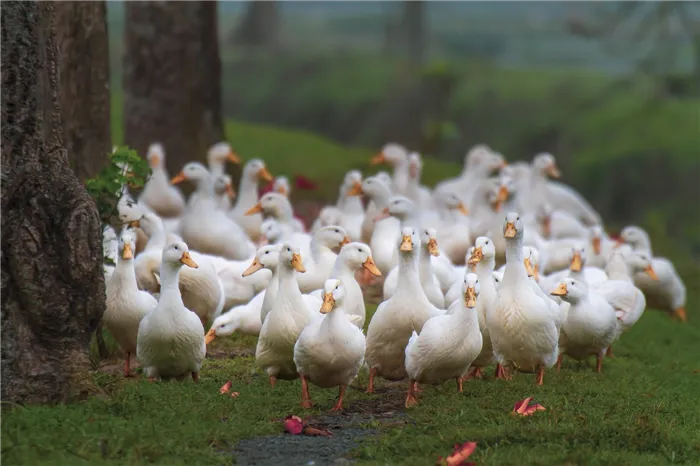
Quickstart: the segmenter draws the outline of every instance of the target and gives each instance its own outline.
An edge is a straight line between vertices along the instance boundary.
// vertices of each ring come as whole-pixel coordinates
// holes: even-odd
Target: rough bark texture
[[[232,39],[236,44],[249,46],[272,47],[277,45],[279,26],[279,15],[277,2],[273,1],[249,1],[245,12],[240,22],[234,31]]]
[[[125,141],[143,156],[149,144],[158,141],[164,144],[168,171],[172,174],[177,173],[184,164],[194,159],[204,160],[207,149],[212,144],[220,141],[224,138],[221,111],[221,68],[218,46],[216,2],[127,2],[124,65],[124,95]]]
[[[88,349],[91,336],[104,311],[104,282],[102,272],[101,230],[99,217],[94,203],[69,167],[68,158],[63,142],[56,15],[54,2],[5,2],[2,6],[1,28],[2,32],[2,179],[1,202],[2,255],[1,260],[2,322],[2,377],[1,394],[3,401],[26,402],[64,401],[84,394],[90,385]]]
[[[57,25],[57,38],[60,56],[61,96],[60,104],[63,114],[63,133],[64,145],[68,154],[70,166],[81,181],[94,176],[108,164],[111,145],[109,70],[109,55],[106,16],[106,3],[102,1],[67,1],[56,3],[54,7]]]

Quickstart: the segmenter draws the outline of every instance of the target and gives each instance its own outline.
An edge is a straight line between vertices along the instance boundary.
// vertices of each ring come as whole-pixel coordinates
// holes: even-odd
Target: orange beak
[[[438,247],[437,240],[433,238],[431,238],[428,243],[427,248],[430,254],[436,257],[440,255]]]
[[[205,336],[205,344],[207,345],[211,343],[216,337],[216,333],[214,328],[213,327],[209,329],[209,330]]]
[[[553,291],[549,294],[556,296],[563,296],[567,295],[568,292],[567,287],[565,283],[560,283],[558,287]]]
[[[362,184],[359,182],[355,182],[352,187],[347,193],[347,196],[357,196],[365,194],[362,188]]]
[[[504,202],[508,200],[509,196],[509,192],[507,187],[503,185],[499,187],[498,195],[497,198],[498,202]]]
[[[547,169],[546,173],[553,178],[560,178],[561,174],[560,170],[558,168],[555,164],[551,164]]]
[[[470,266],[474,266],[478,263],[483,259],[483,252],[481,247],[477,247],[479,248],[475,248],[471,255],[471,256],[468,261],[468,265]]]
[[[287,191],[285,187],[284,186],[280,186],[277,188],[277,192],[285,196],[287,196]]]
[[[504,233],[504,237],[507,238],[514,238],[516,235],[516,230],[515,226],[513,222],[508,222],[505,229]]]
[[[263,268],[263,266],[260,262],[257,257],[256,257],[248,268],[242,273],[242,277],[246,277],[253,274],[254,273]]]
[[[151,155],[149,163],[150,168],[153,169],[158,167],[160,162],[160,160],[159,156],[154,154],[155,155]]]
[[[597,237],[596,237],[592,239],[592,248],[595,255],[600,255],[601,251],[601,239]]]
[[[350,238],[346,235],[340,243],[339,246],[340,247],[342,248],[345,245],[350,243]]]
[[[570,266],[570,270],[574,272],[580,272],[582,269],[583,264],[582,263],[582,259],[580,254],[576,252],[573,256]]]
[[[381,272],[378,268],[373,260],[374,259],[370,256],[362,263],[362,267],[369,271],[371,273],[376,276],[382,276]]]
[[[659,278],[655,272],[653,268],[650,263],[644,270],[645,273],[653,280],[659,280]]]
[[[381,164],[386,162],[386,159],[383,153],[384,152],[381,152],[377,154],[370,160],[370,165],[376,165]]]
[[[272,176],[266,167],[262,167],[258,172],[258,176],[267,182],[272,181]]]
[[[240,164],[241,161],[240,158],[235,152],[231,151],[232,152],[229,152],[226,159],[235,164]]]
[[[183,171],[180,172],[180,173],[171,179],[171,184],[178,184],[186,180],[186,177]]]
[[[261,203],[259,202],[256,204],[244,213],[245,216],[252,215],[254,214],[263,212],[263,208]]]
[[[409,252],[413,250],[413,245],[412,241],[411,236],[405,235],[403,236],[402,237],[402,241],[400,247],[400,251]]]
[[[457,210],[461,213],[466,216],[469,214],[468,210],[461,201],[457,207]]]

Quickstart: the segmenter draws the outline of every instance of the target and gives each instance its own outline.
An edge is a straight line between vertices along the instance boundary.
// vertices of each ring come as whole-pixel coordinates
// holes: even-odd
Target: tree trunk
[[[60,56],[61,108],[64,114],[63,132],[64,144],[68,154],[70,166],[81,181],[94,176],[108,164],[111,147],[110,100],[109,77],[109,54],[106,15],[106,3],[102,1],[68,1],[55,3],[58,45]]]
[[[152,142],[160,142],[165,146],[167,168],[170,174],[178,173],[184,164],[194,159],[203,160],[209,146],[224,139],[221,109],[221,67],[218,45],[216,2],[129,2],[125,4],[126,16],[124,79],[125,142],[143,155]]]
[[[245,12],[240,22],[233,32],[233,41],[239,45],[266,47],[273,47],[277,45],[278,34],[279,30],[279,18],[277,1],[249,1]]]
[[[401,28],[402,32],[401,37],[408,59],[415,65],[420,67],[423,63],[425,58],[426,40],[426,23],[425,14],[426,6],[424,1],[404,1],[401,24]]]
[[[54,2],[5,2],[2,9],[2,188],[1,193],[2,265],[1,280],[2,302],[2,399],[15,402],[56,402],[83,396],[92,385],[89,371],[88,349],[92,334],[104,311],[105,289],[102,268],[101,226],[95,204],[69,167],[68,156],[63,145],[58,33]]]

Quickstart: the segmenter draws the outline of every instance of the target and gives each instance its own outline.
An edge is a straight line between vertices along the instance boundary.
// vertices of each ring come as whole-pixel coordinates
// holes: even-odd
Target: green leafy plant
[[[103,225],[115,225],[118,221],[118,205],[120,200],[125,194],[124,186],[130,189],[139,189],[143,187],[150,176],[151,171],[146,160],[142,159],[136,151],[126,146],[119,146],[109,157],[110,163],[98,174],[94,177],[86,180],[86,187],[89,194],[95,201]]]

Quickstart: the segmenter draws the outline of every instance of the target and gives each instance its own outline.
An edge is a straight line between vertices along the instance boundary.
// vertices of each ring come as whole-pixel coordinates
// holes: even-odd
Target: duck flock
[[[171,180],[164,169],[165,153],[161,144],[150,145],[147,157],[153,173],[137,200],[124,187],[119,205],[120,233],[107,226],[104,239],[107,288],[104,324],[125,353],[125,376],[131,376],[130,358],[135,355],[149,380],[192,377],[196,382],[210,342],[235,333],[258,336],[255,363],[268,375],[272,388],[280,380],[301,379],[303,407],[312,407],[308,383],[321,388],[340,387],[336,410],[342,409],[346,388],[361,370],[369,370],[368,393],[373,391],[376,377],[392,381],[408,380],[406,406],[418,404],[419,384],[440,384],[453,378],[460,393],[464,381],[495,365],[495,377],[507,380],[516,372],[534,373],[536,384],[543,384],[545,369],[560,365],[563,355],[580,361],[595,356],[597,373],[617,340],[639,320],[648,305],[685,321],[685,288],[670,260],[653,256],[649,236],[638,226],[625,227],[616,241],[607,235],[598,214],[573,188],[552,180],[560,175],[552,154],[537,154],[531,162],[506,163],[502,155],[481,144],[466,153],[463,172],[430,188],[421,185],[422,158],[397,144],[387,144],[370,164],[388,164],[393,171],[365,177],[356,169],[345,174],[336,204],[323,207],[308,229],[294,214],[287,177],[273,178],[261,159],[248,160],[243,166],[237,196],[225,164],[241,162],[228,143],[218,143],[208,151],[208,166],[191,161]],[[383,299],[367,326],[364,292],[382,287]],[[184,181],[197,186],[187,201],[176,185]],[[273,183],[272,190],[260,196],[259,183]]]

